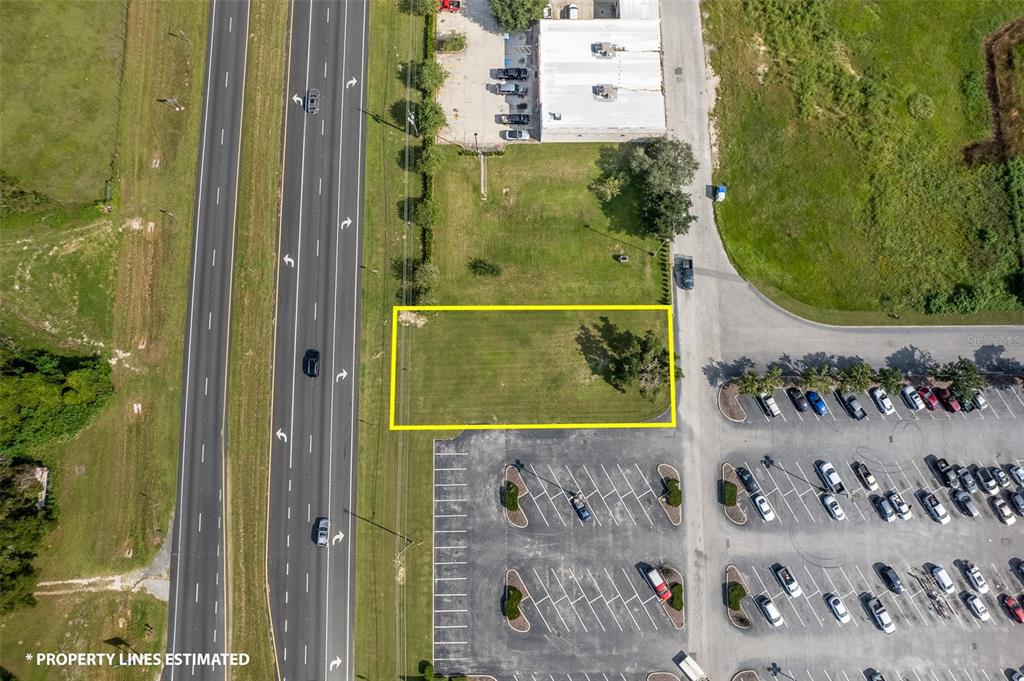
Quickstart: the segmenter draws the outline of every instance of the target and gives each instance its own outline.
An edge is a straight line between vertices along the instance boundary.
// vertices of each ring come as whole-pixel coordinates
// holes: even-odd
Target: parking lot
[[[633,680],[653,669],[667,669],[679,649],[678,635],[661,602],[643,576],[644,568],[679,564],[683,549],[657,499],[663,490],[657,473],[658,451],[671,447],[671,435],[649,431],[589,432],[554,433],[474,432],[435,445],[434,592],[434,662],[440,671],[489,673],[504,678],[528,679],[532,675]],[[520,608],[532,626],[526,634],[513,632],[501,612],[501,596],[508,569],[516,569],[529,591]],[[506,467],[516,466],[526,484],[519,501],[529,524],[517,530],[505,520],[499,497]],[[574,494],[582,494],[593,517],[583,523],[569,502]]]

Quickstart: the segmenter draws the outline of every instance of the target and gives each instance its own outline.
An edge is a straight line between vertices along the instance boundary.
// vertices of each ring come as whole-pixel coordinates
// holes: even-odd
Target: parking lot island
[[[724,593],[724,598],[730,622],[739,629],[746,629],[751,626],[751,622],[742,606],[742,600],[749,594],[749,590],[740,572],[734,565],[730,564],[725,568]],[[742,592],[736,591],[736,608],[732,608],[734,597],[733,592],[737,586]]]
[[[646,681],[679,681],[679,678],[675,675],[671,673],[667,672],[653,672],[646,677]]]
[[[505,468],[504,482],[502,488],[502,503],[506,520],[515,527],[521,529],[527,527],[528,519],[519,503],[520,499],[530,494],[519,471],[515,466],[510,465]],[[516,498],[512,502],[512,496]],[[510,488],[511,484],[515,488]]]
[[[669,586],[673,591],[673,598],[664,604],[665,611],[676,630],[681,630],[685,628],[686,616],[685,617],[686,608],[685,585],[682,574],[673,567],[666,566],[661,569],[665,579]],[[675,585],[679,586],[681,599],[681,606],[678,610],[673,606],[675,597]]]
[[[666,489],[666,493],[658,497],[660,505],[673,525],[678,527],[681,523],[682,517],[681,494],[679,485],[680,481],[678,470],[669,464],[662,463],[658,465],[657,471]],[[673,496],[678,497],[673,500]]]
[[[735,490],[740,490],[740,482],[734,466],[729,463],[723,463],[721,481],[722,486],[721,495],[721,501],[727,518],[733,523],[737,525],[742,526],[747,523],[747,518],[745,510],[735,501],[735,495],[731,495],[735,503],[729,504],[725,490],[728,485],[732,485]]]
[[[521,633],[526,633],[530,631],[531,626],[522,609],[522,604],[531,598],[524,582],[516,569],[509,569],[506,573],[505,587],[503,593],[503,601],[502,605],[509,625],[514,631]],[[515,606],[518,612],[516,617],[509,617],[506,609],[508,606],[507,601],[509,593],[513,590],[521,594],[521,598]]]
[[[726,419],[736,423],[742,423],[746,421],[747,416],[744,408],[738,398],[739,393],[737,385],[733,381],[729,381],[719,386],[718,394],[718,402],[719,410]]]

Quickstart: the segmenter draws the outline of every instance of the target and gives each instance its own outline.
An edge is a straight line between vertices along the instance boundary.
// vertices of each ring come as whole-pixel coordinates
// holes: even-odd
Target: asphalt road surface
[[[249,4],[244,0],[215,0],[211,3],[195,207],[192,263],[186,334],[181,413],[181,446],[175,520],[172,531],[168,652],[224,652],[225,627],[223,521],[224,420],[229,343],[230,311],[240,137],[245,74]],[[193,670],[165,667],[164,678],[186,677]],[[223,678],[223,669],[194,671],[205,679]]]
[[[276,659],[282,680],[340,679],[353,677],[353,522],[357,444],[357,379],[363,173],[363,108],[368,10],[364,0],[321,1],[297,0],[292,4],[287,91],[283,95],[286,117],[273,397],[273,440],[269,515],[268,574]],[[303,373],[303,357],[309,348],[320,352],[319,375],[313,378]],[[318,518],[330,519],[328,546],[316,547],[313,528]],[[319,112],[309,113],[305,104],[309,89],[320,91]]]

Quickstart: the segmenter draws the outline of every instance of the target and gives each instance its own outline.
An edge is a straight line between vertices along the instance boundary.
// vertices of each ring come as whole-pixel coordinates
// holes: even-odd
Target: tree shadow
[[[593,375],[599,376],[620,393],[626,393],[625,388],[619,384],[614,375],[614,362],[640,339],[637,335],[627,330],[621,330],[605,316],[601,316],[598,323],[594,323],[589,327],[581,324],[576,337],[577,346],[587,362]]]
[[[729,379],[735,378],[741,375],[746,371],[753,368],[756,365],[750,357],[742,356],[730,362],[726,362],[719,360],[715,360],[705,364],[702,370],[710,385],[715,386],[720,385]]]
[[[926,376],[935,364],[932,354],[913,345],[907,345],[890,354],[886,359],[887,366],[897,369],[910,376]]]
[[[1013,375],[1019,374],[1024,370],[1024,366],[1016,358],[1004,356],[1005,347],[1001,345],[985,345],[979,347],[974,353],[974,362],[982,372],[1001,373]]]
[[[833,366],[835,363],[835,358],[830,354],[823,352],[817,352],[815,353],[807,353],[799,361],[801,365],[804,369],[811,368],[816,368],[824,366]]]
[[[833,358],[833,363],[836,368],[841,371],[848,369],[856,365],[865,363],[862,357],[855,355],[850,356],[840,355]]]

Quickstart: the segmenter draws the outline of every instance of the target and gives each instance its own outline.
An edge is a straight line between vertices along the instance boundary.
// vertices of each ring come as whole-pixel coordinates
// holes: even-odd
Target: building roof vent
[[[601,84],[593,86],[593,93],[596,100],[603,101],[615,101],[617,98],[617,86],[610,84]]]
[[[603,59],[610,59],[616,56],[615,53],[619,49],[614,43],[606,42],[600,42],[591,44],[593,56]]]

